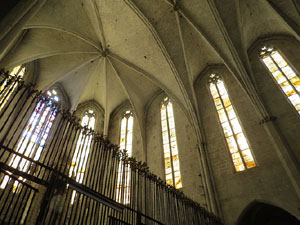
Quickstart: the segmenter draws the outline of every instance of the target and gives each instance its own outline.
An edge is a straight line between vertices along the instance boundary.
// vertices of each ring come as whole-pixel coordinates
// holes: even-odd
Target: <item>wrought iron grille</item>
[[[107,139],[87,128],[79,125],[77,118],[67,112],[61,111],[56,104],[51,104],[51,110],[47,109],[51,115],[55,113],[51,130],[45,140],[41,136],[45,134],[45,125],[34,134],[36,142],[28,143],[20,149],[20,140],[24,141],[24,129],[35,129],[40,123],[30,124],[32,115],[39,103],[48,104],[51,100],[19,79],[12,79],[2,70],[0,84],[0,101],[5,102],[0,112],[0,185],[0,224],[34,224],[38,225],[85,224],[100,224],[119,224],[180,225],[205,224],[216,225],[221,224],[220,219],[208,212],[198,204],[189,199],[185,195],[150,172],[146,164],[139,162],[134,157],[129,157],[116,146],[111,144]],[[89,139],[89,154],[80,154],[86,150],[86,145],[82,145],[78,152],[77,172],[81,170],[82,161],[87,160],[82,182],[77,182],[75,178],[76,174],[69,174],[77,142],[80,135],[84,139]],[[123,167],[121,188],[117,188],[117,180],[120,172],[119,167]],[[126,195],[124,192],[128,183],[130,184],[130,195]],[[8,90],[12,84],[18,87],[13,90]],[[124,196],[129,196],[130,199],[124,200]],[[37,116],[38,122],[42,117]],[[117,201],[117,195],[121,198]]]

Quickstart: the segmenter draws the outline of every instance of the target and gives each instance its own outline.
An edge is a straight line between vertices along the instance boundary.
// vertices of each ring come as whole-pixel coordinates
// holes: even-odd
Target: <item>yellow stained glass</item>
[[[163,139],[163,143],[165,144],[169,143],[169,137],[168,130],[162,132]]]
[[[231,128],[228,122],[223,123],[220,125],[222,125],[225,136],[226,137],[228,137],[233,135]]]
[[[170,157],[169,157],[165,158],[166,169],[167,168],[171,168],[171,162]]]
[[[227,140],[226,138],[230,152],[233,153],[238,152],[238,149],[237,144],[233,136],[230,137],[227,138]]]
[[[296,76],[292,78],[291,81],[294,86],[297,90],[299,93],[300,89],[300,79]]]
[[[227,91],[224,85],[223,81],[219,80],[217,83],[217,87],[221,97],[223,98],[224,96],[228,96]]]
[[[245,149],[247,150],[243,150],[242,153],[244,159],[246,164],[247,168],[251,168],[256,166],[256,165],[252,156],[250,149]]]
[[[263,51],[262,50],[263,54],[262,59],[264,63],[275,79],[285,94],[298,112],[299,113],[300,113],[300,109],[299,105],[300,103],[299,98],[300,84],[300,80],[298,76],[295,72],[288,64],[277,50],[270,48],[267,52]]]
[[[238,120],[237,119],[237,118],[234,119],[229,122],[232,124],[232,125],[234,133],[237,134],[242,132],[242,129]]]
[[[229,99],[228,95],[223,95],[222,98],[223,102],[225,107],[227,107],[231,105],[231,103]]]
[[[211,93],[214,99],[218,98],[219,96],[219,95],[216,88],[214,84],[212,84],[210,85]]]
[[[271,54],[275,61],[280,67],[284,67],[288,65],[287,64],[286,62],[278,52],[279,51],[274,50]]]
[[[300,106],[298,106],[300,103],[300,99],[299,95],[293,95],[288,97],[289,99],[292,103],[296,109]],[[299,109],[298,110],[300,113]]]
[[[175,127],[174,118],[173,117],[169,117],[168,122],[169,120],[169,128],[172,129]]]
[[[214,101],[215,101],[215,105],[218,111],[219,110],[223,108],[222,103],[220,98],[215,98]]]
[[[163,145],[164,147],[164,153],[169,153],[170,151],[170,147],[168,143],[167,143]]]
[[[170,167],[171,168],[166,168],[166,174],[171,174],[172,172],[172,168]]]
[[[168,105],[167,106],[168,118],[169,120],[174,118],[172,117],[174,116],[173,113],[173,107],[171,102],[169,101]]]
[[[172,154],[177,155],[175,154],[179,154],[178,153],[177,145],[175,145],[171,147],[172,151]]]
[[[228,122],[226,113],[225,113],[224,109],[223,109],[222,109],[218,111],[219,117],[221,123]],[[221,107],[223,108],[223,106]]]
[[[228,107],[226,107],[227,115],[228,113],[229,120],[231,120],[235,118],[236,118],[236,116],[232,106],[231,105]]]
[[[180,188],[182,187],[182,183],[180,173],[179,160],[177,144],[176,137],[175,124],[174,117],[173,106],[169,99],[169,98],[166,97],[161,107],[161,118],[163,142],[164,149],[165,165],[166,182],[171,185],[175,184],[175,188]]]
[[[167,121],[166,120],[162,120],[162,131],[164,131],[162,132],[167,131],[168,127],[167,129]]]
[[[122,150],[126,150],[127,155],[130,157],[132,156],[132,152],[133,130],[133,119],[132,112],[128,110],[124,114],[121,121],[120,138],[120,149]],[[117,187],[116,196],[116,200],[120,203],[129,204],[130,202],[130,175],[131,177],[130,167],[126,167],[124,172],[121,164],[120,162],[118,173]],[[125,172],[125,180],[123,180],[123,176]]]
[[[175,188],[178,189],[182,188],[182,184],[181,177],[176,177],[175,180]]]
[[[229,148],[236,171],[241,171],[245,170],[245,166],[250,169],[249,165],[245,165],[241,157],[242,157],[240,153],[242,150],[249,149],[249,146],[244,134],[243,133],[242,128],[234,110],[227,91],[223,82],[220,77],[213,74],[210,80],[210,90],[213,97],[218,114],[221,125]],[[246,153],[251,155],[250,156],[243,154],[243,156],[248,157],[247,159],[251,156],[253,160],[253,157],[250,150]],[[267,58],[265,59],[271,67],[272,62]],[[253,161],[255,166],[254,160]]]

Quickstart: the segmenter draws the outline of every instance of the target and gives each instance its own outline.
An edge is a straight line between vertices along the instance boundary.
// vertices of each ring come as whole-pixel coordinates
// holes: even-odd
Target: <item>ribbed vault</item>
[[[37,85],[39,89],[45,89],[58,82],[63,85],[70,99],[71,107],[74,110],[78,104],[91,100],[97,101],[105,110],[105,127],[103,131],[107,132],[110,114],[124,101],[129,101],[138,119],[142,136],[144,136],[145,107],[155,94],[163,90],[183,109],[200,137],[198,122],[197,103],[193,88],[193,84],[202,70],[209,64],[225,64],[237,79],[241,82],[241,86],[247,87],[247,79],[245,79],[248,69],[247,49],[257,37],[277,32],[290,34],[294,32],[284,27],[284,20],[280,17],[267,17],[275,13],[269,3],[257,0],[249,6],[246,1],[180,0],[112,0],[48,0],[33,18],[29,20],[24,28],[27,31],[19,45],[11,51],[1,62],[1,66],[8,68],[22,63],[39,60],[39,75],[37,79]],[[267,24],[274,24],[266,31]]]

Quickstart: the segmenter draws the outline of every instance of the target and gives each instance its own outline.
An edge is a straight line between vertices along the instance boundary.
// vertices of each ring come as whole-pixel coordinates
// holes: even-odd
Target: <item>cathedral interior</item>
[[[0,224],[59,225],[69,224],[96,225],[264,225],[300,225],[300,0],[67,0],[9,0],[0,3]]]

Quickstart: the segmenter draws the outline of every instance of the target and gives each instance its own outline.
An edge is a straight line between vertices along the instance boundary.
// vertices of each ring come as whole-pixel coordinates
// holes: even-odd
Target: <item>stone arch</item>
[[[179,157],[180,170],[183,186],[182,190],[205,207],[206,205],[205,198],[203,195],[203,184],[199,174],[202,172],[198,162],[197,142],[196,135],[189,120],[181,106],[170,96],[165,92],[160,90],[150,99],[145,109],[146,145],[147,163],[152,171],[164,180],[166,178],[165,171],[165,164],[163,144],[161,120],[161,105],[165,97],[169,97],[172,102],[175,122],[176,137],[178,149]],[[200,187],[202,188],[195,188],[195,186]]]
[[[143,138],[140,131],[140,127],[138,121],[135,111],[130,102],[130,101],[126,100],[114,109],[110,116],[109,122],[108,137],[111,142],[118,145],[120,144],[120,136],[121,122],[123,114],[127,111],[131,111],[133,114],[133,131],[132,150],[132,156],[137,158],[139,160],[144,160],[145,152],[144,154],[143,145]]]
[[[57,91],[59,97],[61,98],[60,107],[62,110],[69,111],[70,109],[70,101],[67,93],[64,88],[62,84],[58,83],[55,83],[55,84],[48,88],[49,89],[43,90],[45,91],[51,89],[55,89],[55,91]]]
[[[87,110],[90,109],[94,110],[95,114],[95,119],[96,121],[95,126],[95,130],[96,132],[101,134],[103,133],[104,125],[104,118],[105,112],[102,106],[94,100],[90,100],[79,104],[76,109],[75,111],[75,115],[81,120]]]
[[[298,147],[300,143],[299,134],[300,122],[300,118],[298,113],[294,106],[291,103],[276,81],[273,76],[263,63],[259,55],[261,47],[265,45],[271,46],[275,48],[287,62],[291,68],[295,71],[298,76],[300,76],[300,42],[292,36],[277,34],[275,35],[259,37],[247,51],[252,74],[251,78],[257,90],[266,109],[278,128],[278,130],[285,142],[286,147],[291,153],[292,157],[299,166],[300,158],[300,152]]]
[[[252,202],[243,210],[238,220],[237,225],[300,225],[300,221],[295,217],[291,214],[285,210],[281,208],[265,202],[256,200]]]

